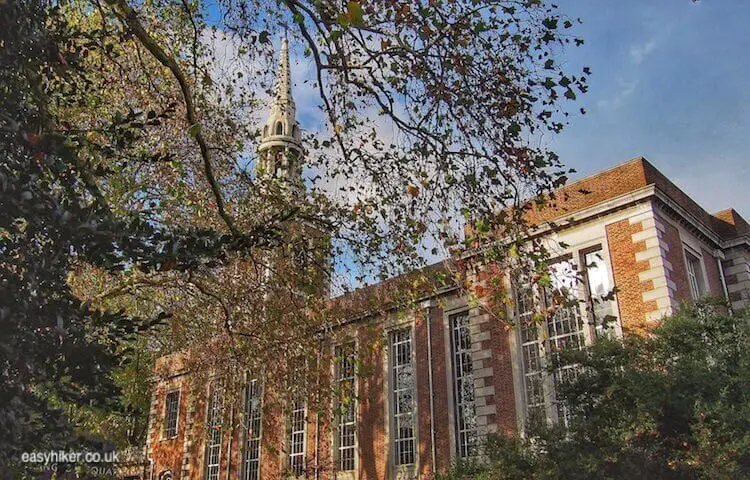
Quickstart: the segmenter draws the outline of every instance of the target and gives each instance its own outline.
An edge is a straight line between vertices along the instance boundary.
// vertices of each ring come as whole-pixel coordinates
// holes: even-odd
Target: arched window
[[[169,470],[164,470],[159,474],[158,479],[161,480],[171,480],[173,479],[173,475],[171,471]]]
[[[294,125],[292,131],[292,137],[294,137],[296,138],[298,130],[298,129],[297,125]]]
[[[268,125],[264,126],[263,131],[263,137],[267,136],[268,134],[268,126],[266,126]]]
[[[276,125],[276,135],[282,135],[283,133],[283,127],[281,122],[278,122]]]

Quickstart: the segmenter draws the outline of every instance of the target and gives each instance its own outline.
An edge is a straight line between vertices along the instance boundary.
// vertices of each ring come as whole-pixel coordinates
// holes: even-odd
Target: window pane
[[[592,314],[596,323],[597,332],[603,329],[616,320],[616,309],[615,302],[613,298],[613,286],[610,280],[609,271],[607,265],[602,256],[600,251],[588,252],[584,257],[588,290],[590,297]]]
[[[258,480],[260,477],[260,458],[262,415],[262,392],[261,383],[257,380],[251,380],[248,385],[245,394],[245,446],[243,454],[244,461],[243,470],[243,476],[244,480]]]
[[[688,251],[685,251],[686,263],[686,267],[692,298],[696,300],[700,299],[706,291],[703,282],[703,274],[700,259]]]
[[[414,412],[414,374],[411,353],[411,328],[390,331],[389,338],[392,391],[391,397],[394,431],[393,439],[394,455],[396,465],[411,464],[415,463]]]
[[[218,383],[214,383],[210,389],[210,395],[207,416],[207,426],[208,430],[206,446],[206,469],[205,476],[206,480],[218,480],[219,476],[222,431],[221,426],[222,421],[223,395],[222,388]]]
[[[305,466],[306,407],[306,402],[303,400],[295,400],[292,405],[292,409],[290,413],[289,422],[290,427],[289,434],[289,463],[290,471],[295,475],[300,476],[304,474]]]
[[[355,374],[355,343],[351,342],[335,347],[335,359],[336,363],[335,372],[338,394],[338,400],[336,418],[338,425],[337,466],[339,471],[350,471],[355,469],[356,409]]]
[[[563,422],[567,425],[569,416],[561,403],[557,402],[555,395],[555,385],[577,372],[578,365],[560,364],[560,351],[569,348],[579,349],[585,344],[584,323],[580,310],[578,295],[581,291],[575,267],[571,262],[563,261],[550,266],[550,283],[543,288],[539,285],[516,288],[517,319],[521,344],[521,359],[523,370],[526,407],[526,417],[529,424],[555,420]],[[554,361],[555,368],[550,374],[547,368]],[[533,320],[536,313],[539,322]]]
[[[469,319],[467,311],[450,316],[449,320],[452,331],[452,336],[454,395],[454,403],[456,407],[456,442],[457,454],[461,457],[473,456],[477,454],[477,424],[476,419],[474,379],[472,373],[473,369],[471,354],[471,337],[469,327]]]
[[[175,391],[167,394],[165,402],[165,413],[164,436],[170,438],[177,435],[177,428],[179,404],[179,391]]]

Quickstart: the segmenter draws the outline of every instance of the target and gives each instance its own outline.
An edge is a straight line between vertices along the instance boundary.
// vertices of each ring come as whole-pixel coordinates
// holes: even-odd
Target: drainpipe
[[[434,399],[433,376],[432,348],[431,333],[431,309],[433,302],[431,301],[426,301],[424,311],[426,314],[428,352],[428,376],[429,386],[430,408],[431,450],[433,477],[436,471],[436,457],[435,430]]]
[[[732,313],[732,309],[727,286],[725,277],[722,264],[721,258],[717,256],[716,259],[720,277],[723,291],[725,299],[727,302],[730,314]]]

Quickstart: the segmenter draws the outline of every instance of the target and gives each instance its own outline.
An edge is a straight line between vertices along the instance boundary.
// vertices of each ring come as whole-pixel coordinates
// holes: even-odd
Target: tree
[[[529,439],[496,439],[489,446],[490,465],[477,467],[468,475],[456,478],[654,478],[664,479],[705,478],[747,478],[750,474],[750,392],[746,389],[750,379],[750,362],[746,353],[750,343],[750,319],[747,312],[731,316],[722,305],[709,303],[688,306],[673,316],[665,319],[649,336],[628,335],[623,339],[602,338],[592,347],[576,352],[567,352],[560,361],[579,363],[578,377],[560,385],[558,396],[571,411],[570,429],[539,425],[527,433]]]
[[[386,278],[424,263],[425,256],[472,248],[478,238],[490,238],[500,232],[512,239],[523,238],[525,204],[530,196],[543,204],[567,174],[555,155],[529,140],[546,132],[559,132],[566,122],[568,101],[586,90],[587,69],[580,75],[567,72],[556,58],[565,45],[582,42],[568,33],[575,24],[542,1],[430,1],[272,2],[227,0],[212,4],[158,0],[142,2],[84,0],[56,3],[11,0],[0,5],[2,72],[0,199],[1,308],[3,463],[29,447],[68,445],[73,440],[60,404],[107,402],[115,388],[110,372],[123,361],[121,345],[143,330],[158,330],[165,350],[191,349],[227,353],[223,367],[260,365],[284,352],[314,357],[320,327],[334,320],[319,289],[322,277],[348,271],[357,282]],[[312,60],[324,123],[306,136],[308,168],[306,198],[290,199],[282,185],[262,180],[254,173],[254,143],[259,135],[251,115],[272,83],[272,41],[284,29]],[[511,243],[481,250],[487,261],[518,255]],[[239,66],[220,64],[217,48],[230,48]],[[307,239],[314,230],[327,240],[311,246]],[[470,220],[477,228],[465,239],[461,226]],[[422,277],[414,289],[438,288]]]

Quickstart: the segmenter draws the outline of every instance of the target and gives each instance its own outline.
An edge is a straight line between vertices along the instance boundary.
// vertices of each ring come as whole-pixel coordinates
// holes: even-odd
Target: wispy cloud
[[[625,81],[621,79],[618,79],[618,87],[612,98],[597,100],[597,107],[604,109],[615,109],[620,107],[635,91],[639,83],[637,80],[631,81]]]
[[[645,43],[635,44],[631,46],[629,50],[629,54],[631,61],[635,64],[640,64],[655,50],[657,46],[657,42],[654,37]]]

